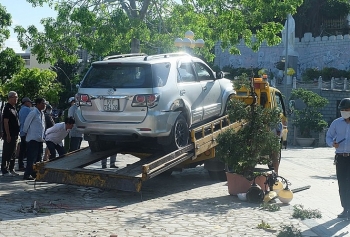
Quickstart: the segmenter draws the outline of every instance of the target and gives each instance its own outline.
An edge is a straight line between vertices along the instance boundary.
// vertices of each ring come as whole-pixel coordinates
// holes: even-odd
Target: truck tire
[[[91,152],[93,153],[101,151],[109,150],[110,149],[115,148],[115,142],[111,141],[106,141],[96,140],[94,141],[88,141]]]
[[[163,147],[165,151],[170,152],[176,150],[189,144],[189,129],[188,124],[185,118],[182,113],[180,113],[175,122],[173,126],[170,134],[162,143]]]

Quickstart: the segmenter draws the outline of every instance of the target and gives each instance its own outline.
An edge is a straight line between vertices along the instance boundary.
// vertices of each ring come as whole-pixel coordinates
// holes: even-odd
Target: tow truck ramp
[[[114,189],[126,191],[141,192],[142,182],[152,178],[164,172],[173,168],[193,167],[201,162],[215,157],[215,148],[219,134],[230,128],[237,131],[246,124],[243,122],[237,122],[230,124],[226,116],[222,117],[191,130],[191,144],[170,153],[158,151],[148,154],[141,154],[136,152],[135,149],[127,150],[115,149],[92,153],[88,147],[79,150],[54,159],[47,162],[35,163],[34,168],[37,172],[36,181],[40,181],[52,183],[70,184],[74,185],[95,187],[105,189]],[[115,170],[86,169],[86,167],[110,156],[118,153],[135,155],[142,158],[140,160],[121,169]]]
[[[194,155],[194,145],[190,143],[190,145],[170,153],[166,154],[159,153],[153,154],[121,169],[114,171],[108,170],[102,170],[84,169],[84,167],[97,162],[110,156],[119,153],[124,153],[123,151],[116,149],[92,153],[88,147],[55,159],[48,162],[42,162],[35,165],[35,169],[37,173],[36,181],[40,181],[52,183],[70,184],[75,185],[95,187],[106,189],[114,189],[126,191],[141,192],[142,182],[147,180],[193,157]]]

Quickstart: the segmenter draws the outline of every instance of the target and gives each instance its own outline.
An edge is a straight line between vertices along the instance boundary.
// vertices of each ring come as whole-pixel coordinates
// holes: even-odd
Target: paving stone
[[[282,205],[278,199],[274,202],[281,206],[281,210],[274,212],[263,211],[259,205],[241,201],[236,197],[228,195],[226,182],[219,182],[211,180],[202,166],[180,172],[175,172],[169,177],[156,177],[143,184],[142,194],[117,191],[60,184],[36,183],[21,180],[23,173],[18,177],[0,177],[0,236],[109,236],[115,233],[118,237],[141,236],[229,236],[237,237],[276,236],[282,225],[293,225],[302,231],[303,237],[330,236],[350,236],[350,227],[348,222],[335,218],[342,210],[340,205],[337,182],[333,164],[334,148],[304,148],[294,147],[282,151],[282,158],[280,168],[280,174],[290,182],[290,189],[311,185],[310,189],[294,193],[294,197],[289,205]],[[308,209],[316,209],[322,212],[322,219],[301,220],[292,218],[293,208],[297,204],[301,204]],[[272,231],[257,229],[258,225],[262,220],[272,226]],[[127,156],[118,156],[118,165],[129,161]],[[90,169],[99,168],[101,164],[97,163],[87,167]],[[32,208],[35,201],[38,209]]]

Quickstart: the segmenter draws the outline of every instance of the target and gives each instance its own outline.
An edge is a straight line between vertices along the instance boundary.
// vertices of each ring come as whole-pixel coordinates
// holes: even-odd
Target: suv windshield
[[[83,81],[81,85],[82,88],[149,88],[163,86],[165,85],[169,72],[170,68],[167,63],[163,63],[151,65],[147,64],[130,64],[110,63],[108,64],[93,64]],[[151,66],[153,66],[153,70],[151,70]]]

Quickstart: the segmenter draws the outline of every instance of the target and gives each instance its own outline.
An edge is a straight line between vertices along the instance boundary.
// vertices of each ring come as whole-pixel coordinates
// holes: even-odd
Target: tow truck
[[[135,146],[129,148],[125,147],[92,153],[88,147],[82,149],[48,161],[35,164],[34,168],[37,172],[36,181],[95,187],[105,189],[115,189],[125,191],[140,192],[142,188],[142,183],[160,174],[169,173],[175,169],[191,168],[204,163],[204,168],[208,169],[209,173],[224,172],[224,169],[220,162],[215,156],[215,148],[219,134],[228,129],[233,129],[237,131],[241,128],[246,125],[246,122],[231,122],[226,115],[190,130],[190,136],[191,140],[188,145],[172,152],[168,153],[158,150],[147,153],[143,151],[138,152]],[[285,106],[281,92],[277,89],[270,86],[268,82],[263,78],[254,78],[253,82],[255,91],[253,95],[245,88],[239,89],[234,97],[243,101],[247,104],[255,102],[265,107],[277,107],[281,108],[282,114],[282,119],[286,118]],[[117,170],[86,169],[86,167],[110,156],[116,154],[129,154],[141,159],[125,167]]]

